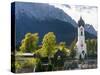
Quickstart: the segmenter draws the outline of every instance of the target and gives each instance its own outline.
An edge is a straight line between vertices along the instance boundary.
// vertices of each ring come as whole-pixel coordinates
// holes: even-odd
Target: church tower
[[[85,35],[84,26],[85,24],[81,16],[80,19],[78,22],[78,34],[76,46],[76,58],[78,59],[82,58],[80,59],[85,59],[87,52],[85,40]]]

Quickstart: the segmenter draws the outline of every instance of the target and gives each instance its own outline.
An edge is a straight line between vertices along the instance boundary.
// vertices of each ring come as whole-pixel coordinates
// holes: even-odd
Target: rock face
[[[44,35],[49,32],[54,32],[57,38],[57,42],[64,41],[69,45],[70,45],[72,41],[76,38],[77,38],[77,23],[67,14],[62,10],[58,8],[55,8],[54,6],[44,3],[46,4],[40,3],[25,3],[19,2],[17,3],[16,1],[15,6],[15,22],[16,38],[16,46],[18,43],[19,45],[21,41],[24,37],[24,36],[27,32],[31,32],[33,33],[38,32],[39,34],[40,40],[39,44],[42,40]],[[97,38],[97,34],[96,36],[94,32],[92,35],[93,30],[94,31],[93,29],[91,33],[90,30],[91,32],[91,28],[88,32],[88,29],[85,31],[86,39],[91,38]],[[12,14],[14,9],[12,7]],[[12,16],[14,16],[13,14]]]

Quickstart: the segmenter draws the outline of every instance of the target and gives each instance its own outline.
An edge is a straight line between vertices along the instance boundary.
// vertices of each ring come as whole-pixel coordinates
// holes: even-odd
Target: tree
[[[97,55],[97,40],[95,39],[88,39],[87,41],[86,39],[87,50],[88,56],[93,56],[94,58],[94,55]]]
[[[55,52],[56,41],[56,37],[53,32],[50,32],[46,34],[45,35],[42,42],[42,49],[45,50],[46,50],[49,62],[50,64],[51,62],[51,60],[50,60],[53,53],[54,50]]]
[[[34,52],[38,57],[47,57],[47,51],[42,48],[39,49]]]
[[[73,59],[75,57],[76,53],[75,49],[76,43],[76,37],[75,39],[72,43],[70,47],[71,53],[70,55]]]
[[[64,56],[69,56],[70,55],[70,51],[66,46],[66,42],[60,42],[58,48],[66,55]]]
[[[38,33],[33,33],[35,34],[29,33],[28,33],[24,36],[26,37],[22,40],[20,48],[21,52],[32,52],[36,49],[37,49],[38,46],[37,45],[39,40]]]
[[[60,42],[59,45],[62,50],[65,48],[66,48],[66,42]]]

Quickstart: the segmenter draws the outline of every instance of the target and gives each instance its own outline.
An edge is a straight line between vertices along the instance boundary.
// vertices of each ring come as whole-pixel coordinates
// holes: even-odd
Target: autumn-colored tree
[[[21,52],[33,52],[35,50],[37,49],[35,48],[39,47],[37,45],[39,40],[38,33],[33,33],[35,34],[29,33],[28,33],[24,36],[26,37],[22,40],[20,48]]]
[[[46,50],[49,61],[50,64],[50,59],[52,55],[54,50],[55,50],[56,41],[56,37],[53,32],[50,32],[46,34],[45,35],[42,42],[42,49],[45,50]]]
[[[68,48],[67,49],[66,42],[60,42],[58,48],[66,55],[64,56],[69,56],[70,54],[70,50]]]

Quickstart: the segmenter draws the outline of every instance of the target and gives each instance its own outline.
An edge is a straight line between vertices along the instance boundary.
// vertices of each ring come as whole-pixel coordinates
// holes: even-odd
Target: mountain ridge
[[[44,35],[49,32],[54,32],[57,37],[57,42],[65,41],[68,45],[70,45],[72,41],[76,38],[77,38],[77,24],[70,16],[60,9],[59,8],[55,8],[55,7],[48,4],[40,3],[16,3],[15,8],[15,16],[16,14],[15,18],[16,24],[15,22],[16,30],[15,28],[16,32],[16,44],[19,44],[24,37],[24,36],[27,32],[31,32],[33,33],[38,32],[40,37],[40,41],[42,41]],[[88,27],[86,32],[85,30],[86,35],[86,39],[91,38],[89,39],[93,38],[97,38],[97,36],[89,32],[92,30],[88,31]],[[65,19],[68,21],[63,20]]]

